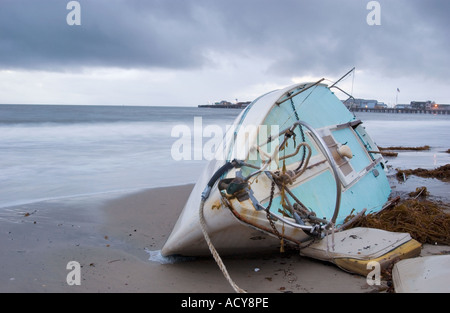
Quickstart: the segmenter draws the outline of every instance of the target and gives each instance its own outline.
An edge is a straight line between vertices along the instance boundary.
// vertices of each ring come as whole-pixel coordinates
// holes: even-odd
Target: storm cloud
[[[80,1],[82,26],[69,26],[66,22],[66,1],[59,0],[45,1],[2,0],[0,15],[0,67],[5,68],[19,68],[57,70],[91,66],[111,66],[127,68],[155,67],[160,68],[194,68],[214,64],[209,54],[213,52],[249,57],[264,57],[272,60],[272,65],[268,70],[284,75],[322,71],[341,72],[355,65],[398,73],[430,70],[442,76],[443,68],[449,68],[449,22],[450,3],[446,1],[381,1],[381,26],[368,26],[366,21],[368,1],[340,0],[303,1],[295,0],[230,0],[226,1],[210,0],[112,0]]]
[[[81,25],[69,26],[66,21],[68,12],[66,0],[2,0],[0,4],[0,70],[60,72],[76,72],[91,68],[107,68],[157,70],[199,70],[223,66],[223,60],[241,60],[239,64],[262,61],[260,72],[276,77],[312,76],[323,73],[333,76],[342,74],[354,66],[360,71],[391,78],[416,76],[432,80],[450,81],[447,71],[450,66],[449,18],[450,2],[445,0],[400,0],[394,1],[380,0],[381,25],[369,26],[366,19],[370,11],[367,7],[369,0],[226,0],[79,0],[81,7]]]

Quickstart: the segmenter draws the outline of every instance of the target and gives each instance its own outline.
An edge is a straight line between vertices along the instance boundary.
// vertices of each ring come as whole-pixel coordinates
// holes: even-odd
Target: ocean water
[[[399,156],[395,158],[386,158],[388,164],[395,168],[405,169],[410,168],[419,168],[432,169],[450,163],[450,153],[445,152],[450,148],[450,115],[416,114],[398,114],[360,112],[355,115],[362,120],[369,134],[379,146],[384,147],[402,146],[403,147],[413,147],[430,146],[430,150],[426,151],[405,151],[399,152]]]
[[[206,160],[174,160],[171,154],[171,146],[181,137],[171,136],[172,129],[180,125],[185,125],[192,129],[194,125],[194,118],[201,116],[203,125],[213,124],[224,125],[231,124],[239,113],[238,110],[171,107],[88,106],[26,105],[0,105],[0,207],[56,198],[183,184],[194,182],[206,163]]]
[[[34,105],[0,105],[0,208],[43,200],[120,191],[136,190],[154,187],[194,183],[207,163],[206,159],[194,159],[198,144],[192,144],[192,158],[188,160],[175,160],[171,148],[180,139],[179,134],[172,135],[172,131],[178,127],[192,131],[192,139],[200,117],[203,129],[210,125],[218,125],[224,129],[231,124],[241,111],[234,109],[216,109],[183,107],[81,106]],[[445,152],[450,146],[450,115],[360,113],[356,116],[362,120],[369,133],[380,146],[415,146],[430,145],[432,150],[423,152],[402,152],[401,157],[388,159],[388,163],[394,168],[433,168],[450,162],[450,154]],[[204,143],[209,139],[205,133]]]

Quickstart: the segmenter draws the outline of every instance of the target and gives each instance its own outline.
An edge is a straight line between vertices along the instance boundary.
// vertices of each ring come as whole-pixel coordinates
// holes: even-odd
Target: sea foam
[[[190,261],[195,259],[194,257],[176,256],[164,256],[161,254],[161,250],[151,250],[145,249],[145,250],[149,255],[149,261],[156,262],[162,264],[172,264],[182,262]]]

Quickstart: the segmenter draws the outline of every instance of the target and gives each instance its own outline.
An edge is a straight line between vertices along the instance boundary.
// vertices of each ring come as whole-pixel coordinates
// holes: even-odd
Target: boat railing
[[[328,228],[332,225],[334,225],[338,216],[341,202],[342,184],[338,174],[338,167],[330,150],[318,132],[309,124],[303,121],[297,121],[290,126],[275,136],[269,138],[267,142],[262,144],[266,144],[278,136],[278,137],[288,132],[293,132],[297,126],[302,126],[309,130],[311,137],[316,143],[329,165],[336,184],[336,198],[334,211],[329,223],[324,228]],[[259,169],[243,179],[247,181],[251,178],[263,172],[267,173],[267,168],[279,151],[280,148],[284,146],[284,142],[280,145],[278,145],[273,154],[267,157]],[[298,153],[299,149],[304,145],[298,145],[295,152],[283,158],[290,157]],[[307,159],[308,161],[312,153],[310,147],[306,145],[309,151]],[[304,170],[306,167],[293,177],[297,178]],[[293,224],[292,222],[284,221],[288,224]],[[299,224],[294,224],[298,227],[302,228]],[[274,217],[280,218],[280,216],[276,215]],[[288,138],[285,135],[285,140]]]

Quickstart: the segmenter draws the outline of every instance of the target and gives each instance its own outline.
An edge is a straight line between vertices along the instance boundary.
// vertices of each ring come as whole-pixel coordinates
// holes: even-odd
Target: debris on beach
[[[450,214],[445,211],[446,208],[438,203],[426,200],[411,199],[407,199],[394,206],[377,213],[373,213],[361,216],[360,218],[349,225],[348,228],[359,227],[363,227],[376,228],[393,232],[405,232],[410,233],[411,237],[423,244],[435,244],[450,245]],[[350,215],[347,219],[349,220],[354,216]]]
[[[383,156],[392,157],[396,157],[398,156],[398,152],[386,151],[381,151],[381,153]]]
[[[423,187],[417,187],[415,191],[409,193],[408,195],[413,198],[416,199],[420,197],[421,198],[425,198],[430,195],[430,194],[425,186],[421,186]]]
[[[378,147],[380,151],[394,150],[398,150],[402,151],[406,150],[407,151],[423,151],[430,150],[430,146],[426,145],[425,146],[413,147],[391,146],[393,147]]]
[[[382,147],[378,146],[379,152],[380,150],[381,155],[389,157],[396,157],[398,156],[398,152],[393,152],[396,151],[423,151],[430,150],[430,146],[426,145],[425,146],[413,147],[392,146],[390,147]]]
[[[32,211],[34,212],[27,212],[23,213],[23,216],[26,217],[30,216],[38,212],[37,211],[37,210]]]
[[[430,178],[435,178],[439,179],[443,181],[449,181],[450,179],[450,164],[447,164],[433,170],[421,169],[423,168],[414,169],[409,169],[405,170],[397,169],[397,173],[396,175],[397,179],[402,180],[406,177],[410,175],[421,176],[419,177]]]

